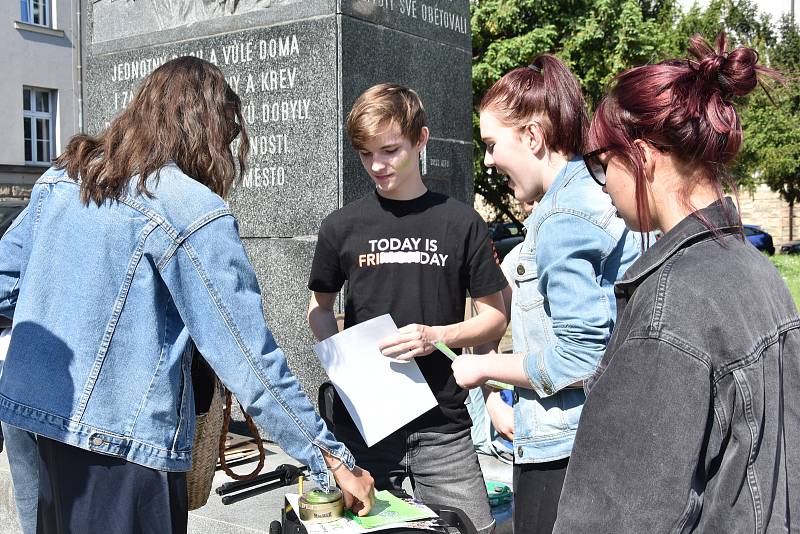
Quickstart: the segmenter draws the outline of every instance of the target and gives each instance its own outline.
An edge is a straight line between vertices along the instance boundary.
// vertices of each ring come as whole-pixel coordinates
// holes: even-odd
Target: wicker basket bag
[[[227,390],[197,350],[193,347],[192,372],[192,385],[195,396],[196,417],[195,422],[195,433],[192,450],[192,468],[187,474],[187,488],[189,511],[204,506],[208,501],[218,460],[226,474],[235,480],[247,480],[256,476],[265,465],[265,451],[256,426],[251,417],[243,410],[245,420],[258,448],[259,462],[251,473],[242,476],[233,472],[228,466],[225,460],[225,446],[228,426],[230,421],[232,398],[231,392]]]
[[[189,510],[193,510],[203,506],[207,503],[210,493],[219,455],[219,444],[223,429],[225,393],[219,380],[215,379],[213,394],[208,412],[196,415],[195,434],[192,451],[192,468],[187,474],[187,486]]]

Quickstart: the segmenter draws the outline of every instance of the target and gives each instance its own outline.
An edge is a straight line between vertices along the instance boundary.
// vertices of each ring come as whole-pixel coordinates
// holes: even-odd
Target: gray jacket
[[[716,237],[694,216],[687,217],[636,261],[615,288],[618,301],[618,322],[595,378],[591,382],[560,501],[555,531],[560,533],[765,532],[798,532],[800,511],[800,317],[780,274],[758,250],[744,242],[736,226],[728,223],[720,201],[700,211],[721,230]],[[725,199],[733,216],[736,211],[730,199]]]

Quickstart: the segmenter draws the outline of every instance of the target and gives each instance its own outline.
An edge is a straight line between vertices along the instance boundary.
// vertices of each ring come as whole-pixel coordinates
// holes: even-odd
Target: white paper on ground
[[[374,532],[405,527],[423,531],[434,525],[430,520],[422,520],[411,522],[403,522],[367,529],[358,524],[355,520],[349,518],[346,516],[337,520],[325,523],[321,523],[309,522],[300,520],[301,524],[306,528],[307,534],[327,534],[331,533],[340,534],[360,534],[368,532]],[[294,510],[295,510],[299,521],[299,494],[285,494],[286,499]],[[429,513],[430,518],[438,518],[437,514],[421,503],[414,503],[415,506]]]
[[[397,328],[390,315],[385,314],[347,329],[317,344],[313,349],[343,401],[367,445],[371,446],[414,419],[436,406],[437,402],[415,361],[403,362],[382,355],[377,343],[385,337],[396,333]]]

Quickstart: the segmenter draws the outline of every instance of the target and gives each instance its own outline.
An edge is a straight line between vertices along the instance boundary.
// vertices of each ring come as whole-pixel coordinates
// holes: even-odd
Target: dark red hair
[[[603,147],[622,159],[634,173],[637,214],[643,231],[651,230],[643,155],[633,142],[637,139],[651,140],[663,145],[681,162],[692,168],[701,170],[702,176],[710,181],[721,200],[724,186],[736,191],[727,169],[739,152],[742,141],[742,126],[731,99],[746,95],[758,86],[760,73],[781,80],[777,71],[757,65],[758,53],[751,48],[739,47],[727,53],[727,37],[721,32],[717,36],[713,47],[698,34],[690,38],[690,60],[668,60],[658,64],[641,66],[624,71],[613,80],[611,89],[598,106],[589,131],[588,148],[592,150]],[[687,183],[683,193],[685,205],[694,212],[698,209],[688,201],[688,192],[693,184]],[[717,230],[700,214],[696,214],[713,232]],[[729,222],[739,224],[739,217],[728,213]]]
[[[581,154],[588,127],[587,107],[578,81],[572,73],[560,60],[549,54],[544,54],[535,58],[531,65],[512,70],[495,83],[484,96],[479,107],[480,111],[489,110],[497,114],[501,122],[510,126],[522,128],[533,119],[539,119],[547,148],[565,154]]]

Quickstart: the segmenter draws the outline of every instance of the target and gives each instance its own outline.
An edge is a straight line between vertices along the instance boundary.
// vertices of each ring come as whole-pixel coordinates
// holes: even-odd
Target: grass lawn
[[[777,255],[770,258],[773,263],[782,275],[798,307],[800,307],[800,255]]]

